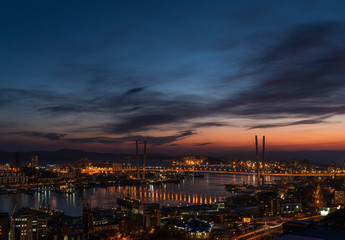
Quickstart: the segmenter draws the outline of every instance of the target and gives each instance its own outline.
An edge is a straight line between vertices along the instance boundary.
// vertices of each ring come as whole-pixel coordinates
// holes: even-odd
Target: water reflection
[[[177,192],[175,186],[171,186],[167,185],[155,186],[152,185],[148,186],[135,186],[115,187],[111,187],[106,189],[113,191],[113,198],[121,197],[125,197],[127,196],[140,199],[143,202],[159,202],[164,205],[165,204],[197,204],[202,203],[206,204],[218,201],[227,196],[227,194],[224,189],[222,194],[218,194],[210,192],[198,193],[188,192],[183,189]],[[103,197],[92,199],[92,205],[101,205]],[[104,193],[105,189],[99,189],[96,195],[106,197]]]
[[[224,184],[233,183],[237,183],[256,184],[256,177],[252,175],[237,175],[215,174],[206,174],[204,178],[198,178],[185,180],[180,184],[167,184],[143,186],[126,186],[102,188],[94,189],[95,193],[87,197],[91,202],[91,206],[116,206],[116,197],[124,197],[128,196],[139,199],[143,202],[157,202],[162,205],[195,204],[208,204],[213,202],[222,200],[230,194],[225,191]],[[267,176],[265,182],[270,183],[275,179]]]
[[[140,199],[143,202],[156,202],[162,205],[195,204],[208,204],[216,201],[220,201],[230,195],[225,189],[224,184],[235,183],[239,184],[243,183],[252,184],[256,184],[256,177],[251,175],[205,174],[205,178],[186,179],[180,184],[144,185],[146,186],[125,186],[102,188],[102,187],[83,190],[72,194],[64,194],[48,191],[37,192],[32,195],[23,194],[7,195],[0,195],[0,211],[12,212],[15,204],[17,205],[17,208],[24,207],[32,207],[37,208],[43,205],[62,210],[68,215],[75,216],[80,216],[82,213],[82,204],[83,200],[88,200],[92,207],[106,207],[116,206],[116,198],[121,197],[128,196]],[[265,179],[268,184],[274,181],[275,177],[267,176]]]

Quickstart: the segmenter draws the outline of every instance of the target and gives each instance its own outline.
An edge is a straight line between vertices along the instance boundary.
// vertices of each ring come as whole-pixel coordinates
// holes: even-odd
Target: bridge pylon
[[[266,184],[265,183],[265,136],[263,136],[263,141],[262,156],[262,167],[263,165],[261,175],[263,176],[261,176],[262,178],[262,185]]]
[[[263,136],[263,142],[262,155],[262,159],[261,163],[263,167],[262,168],[261,170],[260,166],[259,155],[258,144],[257,135],[255,135],[256,154],[256,163],[257,181],[257,186],[264,185],[265,183],[265,136]]]
[[[257,135],[255,135],[256,152],[256,162],[257,178],[257,185],[260,186],[260,168],[259,157],[258,144]]]
[[[140,179],[140,164],[139,155],[138,144],[138,140],[136,140],[136,152],[137,168],[137,179]],[[142,178],[145,179],[146,165],[146,140],[144,140],[144,148],[143,165],[143,171]]]

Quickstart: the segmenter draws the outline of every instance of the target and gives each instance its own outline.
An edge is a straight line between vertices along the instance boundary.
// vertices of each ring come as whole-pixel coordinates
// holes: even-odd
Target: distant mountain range
[[[56,151],[39,151],[21,152],[21,160],[24,164],[28,163],[33,155],[39,155],[39,164],[46,163],[58,163],[73,162],[78,160],[82,158],[88,158],[89,160],[96,161],[122,162],[132,162],[136,160],[135,154],[121,154],[107,153],[89,152],[80,150],[68,149],[63,149]],[[0,163],[12,163],[14,159],[14,152],[10,152],[0,151]],[[173,159],[170,157],[159,155],[146,155],[151,160],[160,160]]]
[[[331,164],[333,161],[339,165],[344,166],[345,156],[345,151],[336,151],[328,150],[312,151],[308,150],[294,151],[270,151],[266,151],[266,155],[265,159],[275,161],[291,160],[293,159],[302,160],[306,159],[313,163],[324,164]],[[227,157],[233,158],[237,158],[247,160],[255,160],[255,154],[254,150],[250,152],[235,152],[229,153]],[[262,154],[260,150],[259,154],[260,160],[261,158]]]
[[[73,162],[83,158],[87,158],[93,161],[127,162],[132,163],[136,163],[136,158],[135,154],[125,154],[107,153],[89,152],[80,150],[68,149],[63,149],[56,151],[39,151],[21,152],[21,159],[24,167],[33,155],[39,155],[39,164],[50,163],[56,163]],[[295,159],[302,160],[307,159],[312,162],[323,164],[329,164],[334,161],[339,165],[343,166],[345,159],[345,151],[266,151],[266,160],[290,160]],[[232,159],[255,160],[255,151],[243,151],[241,152],[219,153],[209,154],[209,156],[217,157],[222,157]],[[153,163],[158,163],[167,160],[174,160],[182,156],[177,156],[157,154],[147,154],[147,159]],[[0,163],[13,163],[14,156],[14,152],[10,152],[0,151]],[[261,157],[261,151],[260,153],[260,159]]]

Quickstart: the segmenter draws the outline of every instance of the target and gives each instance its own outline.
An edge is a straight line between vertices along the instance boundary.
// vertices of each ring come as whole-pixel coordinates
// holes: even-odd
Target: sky
[[[135,152],[135,140],[147,140],[149,152],[173,154],[196,153],[225,153],[233,151],[250,151],[254,149],[254,136],[258,135],[260,145],[262,136],[266,137],[266,148],[271,151],[324,150],[345,150],[345,135],[343,131],[345,122],[345,1],[248,1],[207,1],[203,0],[145,1],[63,1],[8,1],[1,3],[0,16],[0,150],[6,151],[53,150],[64,148],[120,153]]]

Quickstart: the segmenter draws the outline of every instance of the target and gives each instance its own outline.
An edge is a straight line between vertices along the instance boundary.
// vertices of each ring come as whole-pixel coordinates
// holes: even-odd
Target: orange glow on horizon
[[[286,151],[309,150],[317,151],[320,150],[345,150],[345,135],[338,129],[342,129],[342,119],[334,117],[330,119],[330,124],[301,125],[271,128],[257,129],[252,129],[235,126],[222,126],[202,128],[193,130],[195,134],[188,135],[183,137],[177,137],[175,141],[159,145],[148,142],[148,152],[152,153],[181,154],[188,152],[201,153],[217,153],[237,151],[253,151],[254,147],[254,136],[257,134],[260,146],[262,140],[262,136],[266,135],[266,145],[267,151]],[[32,138],[23,136],[19,138],[14,135],[9,134],[5,137],[9,145],[18,146],[12,151],[19,150],[26,151],[25,147],[30,150],[56,150],[64,148],[77,149],[88,151],[118,153],[124,153],[128,154],[135,153],[135,147],[134,142],[112,143],[107,144],[105,143],[92,142],[80,143],[69,141],[67,136],[57,141],[53,140],[38,138]],[[142,133],[143,136],[161,137],[165,137],[177,135],[176,131],[156,131],[152,130],[148,133]],[[96,138],[101,136],[92,134],[88,135],[85,133],[80,135],[66,135],[70,138]],[[129,136],[104,135],[105,138],[115,139]]]

